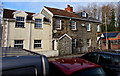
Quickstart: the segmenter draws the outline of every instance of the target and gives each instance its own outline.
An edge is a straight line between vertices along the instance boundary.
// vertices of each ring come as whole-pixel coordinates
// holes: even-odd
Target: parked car
[[[111,50],[113,51],[109,51],[109,52],[120,53],[120,50]]]
[[[83,59],[79,58],[61,58],[57,59],[54,60],[50,61],[49,60],[50,68],[50,72],[49,76],[105,76],[105,73],[101,67],[101,66],[98,65]]]
[[[48,68],[49,70],[49,65],[47,60],[45,56],[19,56],[15,57],[3,57],[2,60],[2,68],[1,66],[2,70],[2,76],[47,76],[49,71]]]
[[[108,52],[89,52],[91,53],[86,53],[86,54],[80,57],[81,58],[88,60],[97,64],[101,65],[108,76],[120,76],[120,54]]]
[[[33,52],[22,49],[10,48],[11,49],[7,48],[7,50],[6,49],[5,47],[3,51],[2,49],[2,54],[1,56],[3,57],[0,57],[1,58],[0,63],[2,63],[2,65],[0,65],[0,75],[3,76],[47,76],[49,73],[49,63],[46,57],[46,56]],[[10,50],[8,51],[7,51],[8,49]],[[5,53],[5,49],[6,51]]]

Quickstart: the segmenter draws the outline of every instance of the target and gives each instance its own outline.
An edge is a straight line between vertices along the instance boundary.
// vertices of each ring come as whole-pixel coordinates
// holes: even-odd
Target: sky
[[[99,4],[100,5],[101,4],[105,4],[109,2],[118,2],[118,0],[113,0],[115,1],[112,0],[108,1],[110,0],[106,0],[102,1],[104,0],[99,0],[100,2],[97,2],[98,1],[98,0],[80,0],[82,1],[78,0],[80,1],[76,0],[72,1],[74,0],[40,0],[42,1],[38,0],[33,0],[35,1],[29,0],[2,0],[1,2],[3,3],[3,7],[6,8],[16,10],[21,10],[29,12],[37,13],[40,12],[43,7],[44,6],[48,6],[49,7],[62,9],[66,8],[66,7],[69,3],[74,9],[75,12],[78,6],[86,6],[90,3],[96,2]]]

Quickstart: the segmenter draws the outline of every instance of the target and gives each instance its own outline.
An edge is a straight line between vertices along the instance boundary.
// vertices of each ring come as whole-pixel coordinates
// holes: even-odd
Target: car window
[[[112,64],[112,57],[109,55],[104,54],[100,54],[99,57],[99,63],[106,64]]]
[[[103,68],[90,68],[92,69],[88,69],[76,72],[70,76],[105,76],[105,74],[103,70],[101,69]]]
[[[118,56],[113,56],[113,65],[115,65],[120,66],[120,57]]]
[[[97,60],[97,54],[95,53],[89,53],[87,57],[89,61],[96,62]]]
[[[2,71],[2,76],[36,76],[36,71],[34,67],[21,67],[23,68],[18,68],[6,70]]]

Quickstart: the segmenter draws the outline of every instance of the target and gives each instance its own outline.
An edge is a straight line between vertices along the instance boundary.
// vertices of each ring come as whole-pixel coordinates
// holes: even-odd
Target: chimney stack
[[[69,12],[73,12],[73,7],[72,7],[69,5],[66,6],[68,7],[64,9]]]

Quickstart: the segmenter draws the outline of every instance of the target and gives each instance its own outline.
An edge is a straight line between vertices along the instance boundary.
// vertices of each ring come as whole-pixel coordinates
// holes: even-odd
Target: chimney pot
[[[73,12],[73,7],[72,7],[69,5],[66,6],[68,7],[64,9],[69,12]]]

